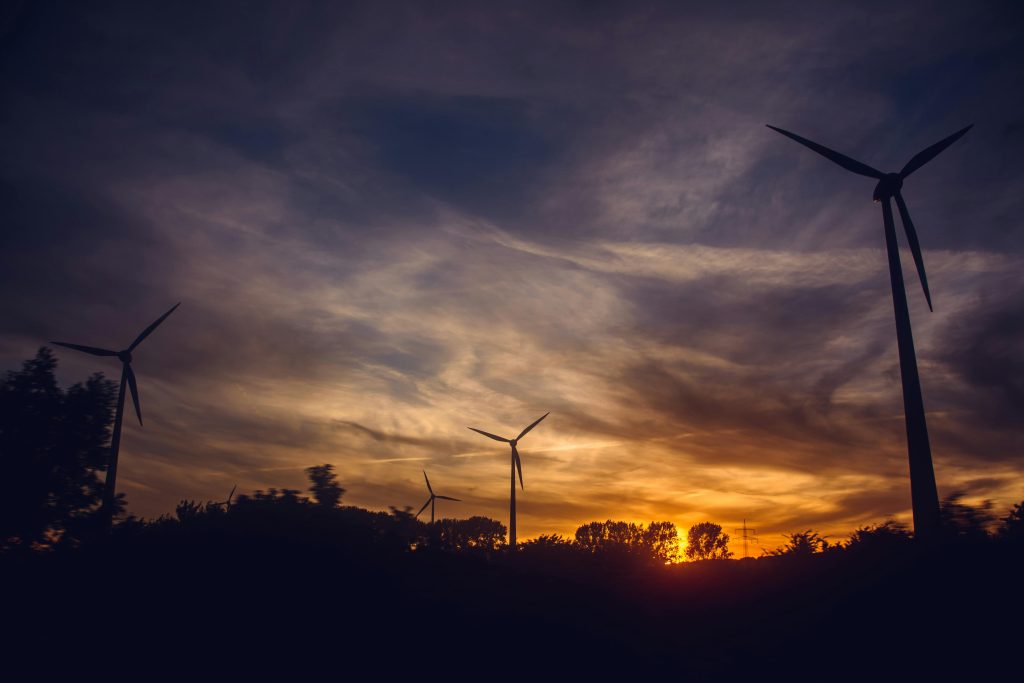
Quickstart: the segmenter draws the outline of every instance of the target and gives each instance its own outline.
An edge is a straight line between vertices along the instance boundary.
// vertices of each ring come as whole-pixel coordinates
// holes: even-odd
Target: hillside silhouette
[[[125,514],[122,500],[112,529],[101,518],[103,453],[113,417],[113,384],[98,375],[64,392],[55,384],[53,356],[45,349],[0,383],[0,445],[8,483],[4,500],[2,569],[6,622],[14,626],[7,651],[48,671],[112,666],[129,677],[238,675],[258,677],[384,679],[436,670],[454,678],[586,676],[712,680],[750,676],[789,680],[918,677],[930,673],[988,676],[1011,662],[1022,605],[1021,570],[1024,566],[1024,502],[1003,517],[951,495],[942,504],[943,537],[924,544],[893,520],[855,530],[847,540],[829,542],[812,529],[793,531],[782,548],[755,559],[728,559],[728,538],[713,521],[693,525],[685,555],[698,561],[680,563],[679,532],[670,522],[596,521],[580,525],[573,537],[544,536],[519,542],[517,553],[509,553],[506,525],[483,516],[422,522],[407,508],[376,512],[344,504],[345,489],[329,464],[308,467],[309,492],[274,488],[235,495],[218,502],[182,501],[173,512],[148,521]]]

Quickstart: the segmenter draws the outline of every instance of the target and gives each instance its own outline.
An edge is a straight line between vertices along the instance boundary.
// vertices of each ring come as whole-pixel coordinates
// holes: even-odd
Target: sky
[[[0,369],[13,370],[51,339],[119,349],[174,303],[182,305],[134,354],[146,426],[126,420],[117,479],[132,513],[150,518],[171,511],[180,499],[223,500],[230,489],[306,488],[304,467],[331,462],[347,490],[344,502],[374,509],[423,505],[425,469],[437,492],[463,500],[438,506],[440,516],[486,515],[508,523],[508,447],[470,432],[469,425],[509,437],[546,412],[552,414],[521,443],[525,487],[518,499],[519,538],[573,530],[589,520],[672,521],[682,530],[707,519],[732,532],[745,518],[767,548],[808,527],[837,540],[863,524],[910,519],[910,494],[893,313],[879,206],[870,201],[874,180],[850,174],[764,126],[780,125],[888,172],[930,144],[973,122],[967,135],[907,181],[903,191],[921,239],[935,311],[929,312],[907,250],[902,254],[940,497],[961,491],[969,503],[992,500],[998,513],[1024,497],[1024,291],[1021,216],[1024,211],[1024,8],[1020,3],[576,2],[501,3],[289,3],[7,3],[0,14]],[[60,381],[66,386],[99,370],[116,379],[118,363],[58,348]]]

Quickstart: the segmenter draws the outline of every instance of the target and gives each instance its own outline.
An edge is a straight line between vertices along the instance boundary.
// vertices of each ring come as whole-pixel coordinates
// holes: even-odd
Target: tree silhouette
[[[480,516],[475,516],[467,519],[450,519],[446,518],[436,521],[430,528],[431,544],[447,551],[489,555],[497,552],[505,547],[506,526],[497,520]]]
[[[73,541],[87,533],[95,519],[95,511],[102,495],[102,485],[97,474],[105,470],[109,454],[108,448],[117,386],[98,373],[62,392],[53,374],[58,363],[49,348],[41,347],[34,358],[24,362],[21,371],[9,371],[0,384],[0,462],[7,485],[0,499],[0,547],[7,548]]]
[[[642,546],[652,559],[666,563],[675,561],[678,557],[679,546],[678,541],[678,531],[673,523],[667,521],[657,522],[652,521],[642,532]]]
[[[1017,543],[1024,542],[1024,500],[1012,507],[1008,515],[1001,520],[1001,524],[998,530],[998,537],[1002,540],[1015,542]]]
[[[991,510],[993,506],[992,501],[987,500],[977,507],[962,502],[964,492],[954,492],[943,500],[940,507],[940,513],[943,535],[946,540],[974,543],[989,541],[989,533],[996,520]]]
[[[332,464],[325,464],[307,468],[305,471],[311,483],[310,490],[313,494],[317,504],[327,508],[337,508],[345,491],[339,484]]]
[[[608,520],[604,522],[593,522],[580,526],[575,533],[576,546],[584,552],[609,558],[631,558],[663,563],[675,561],[678,553],[677,530],[672,522],[652,522],[647,526],[629,522]]]
[[[770,556],[794,556],[799,557],[808,556],[831,549],[836,549],[840,546],[833,545],[814,531],[809,529],[804,531],[785,535],[787,542],[783,547],[767,552]]]
[[[854,531],[845,546],[847,550],[878,553],[891,552],[908,544],[912,537],[910,532],[905,525],[894,520],[887,520],[883,523],[861,527]]]
[[[231,510],[222,503],[210,501],[203,502],[188,500],[182,500],[176,505],[174,518],[180,525],[199,525],[224,518]]]
[[[593,557],[586,553],[571,539],[558,534],[546,534],[520,542],[517,558],[518,564],[548,573],[562,574],[572,576],[590,573]]]
[[[574,542],[558,534],[544,534],[536,538],[527,540],[520,544],[521,557],[532,553],[538,556],[546,556],[571,551],[574,547]]]
[[[722,527],[718,524],[708,521],[696,524],[690,527],[687,534],[687,546],[685,550],[686,557],[691,560],[726,559],[732,557],[732,552],[728,549],[729,535],[722,533]]]
[[[284,514],[288,510],[294,510],[309,504],[309,499],[300,495],[300,490],[284,488],[280,489],[273,487],[266,490],[256,490],[250,495],[240,494],[232,508],[239,508],[240,511],[259,508],[268,509],[276,509]]]
[[[593,522],[580,526],[575,533],[575,540],[578,547],[584,551],[594,554],[628,554],[634,547],[639,537],[639,529],[636,524],[619,521],[608,520],[604,522]]]
[[[426,524],[415,518],[412,506],[404,506],[402,510],[390,505],[391,525],[394,533],[400,537],[408,548],[414,549],[427,544],[427,531]]]

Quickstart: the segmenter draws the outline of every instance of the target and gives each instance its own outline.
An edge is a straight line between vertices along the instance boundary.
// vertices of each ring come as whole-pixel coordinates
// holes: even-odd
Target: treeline
[[[390,508],[389,513],[342,505],[344,492],[331,465],[325,464],[306,469],[310,481],[309,496],[295,489],[263,489],[223,502],[181,501],[173,513],[151,520],[128,517],[114,526],[113,535],[117,541],[168,542],[187,537],[198,542],[210,539],[257,537],[273,542],[294,542],[310,545],[374,545],[381,549],[405,552],[446,552],[492,559],[507,554],[506,526],[497,520],[479,516],[462,519],[441,518],[432,523],[421,521],[412,514],[412,508]],[[613,562],[623,561],[665,564],[678,559],[677,528],[670,522],[652,522],[648,525],[609,520],[580,525],[573,538],[547,534],[518,544],[519,555],[529,560],[568,561],[590,556]]]
[[[99,511],[117,385],[97,374],[65,391],[60,389],[55,378],[56,358],[45,346],[18,371],[9,372],[0,384],[0,463],[11,485],[0,499],[0,549],[8,551],[72,548],[106,534]],[[124,498],[119,496],[115,534],[120,539],[161,539],[226,535],[300,539],[306,543],[373,543],[398,551],[434,550],[492,558],[505,551],[506,529],[500,521],[478,516],[467,519],[442,519],[430,525],[415,518],[408,507],[379,513],[341,504],[345,492],[330,464],[307,468],[310,497],[292,489],[269,489],[221,502],[182,501],[173,513],[150,521],[123,516]],[[664,565],[681,560],[731,559],[730,538],[718,524],[706,520],[689,528],[683,551],[676,527],[668,521],[653,521],[648,525],[609,520],[581,525],[572,537],[546,535],[520,543],[518,555],[525,561],[565,567],[598,559],[609,563],[636,562]],[[957,493],[942,501],[942,518],[948,544],[1021,543],[1024,538],[1024,502],[1017,504],[1003,517],[997,518],[990,503],[971,507]],[[811,529],[790,533],[782,547],[763,553],[767,556],[806,556],[868,550],[889,553],[906,545],[913,536],[905,526],[891,520],[855,530],[847,540],[831,541]]]

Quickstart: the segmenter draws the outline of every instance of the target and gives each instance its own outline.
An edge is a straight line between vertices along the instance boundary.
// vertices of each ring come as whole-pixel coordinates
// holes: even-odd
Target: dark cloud
[[[428,92],[372,94],[347,103],[344,122],[351,132],[369,142],[383,168],[408,179],[420,190],[481,215],[499,217],[518,214],[556,150],[556,132],[562,133],[555,114],[537,111],[529,102],[505,97],[443,96]]]
[[[704,450],[716,462],[762,464],[767,456],[774,465],[808,471],[822,472],[852,467],[850,461],[836,455],[869,451],[877,443],[878,427],[869,423],[877,422],[880,416],[869,406],[859,406],[842,412],[828,411],[802,393],[790,393],[785,387],[772,384],[752,374],[691,379],[653,364],[631,367],[621,383],[632,399],[663,418],[660,430],[664,436],[684,430],[698,431],[698,435],[690,447]],[[721,448],[722,440],[715,432],[741,431],[748,446],[742,449]],[[870,459],[861,458],[857,467],[869,469],[873,466]],[[890,437],[898,436],[897,424],[885,430]]]
[[[667,287],[661,282],[641,282],[630,288],[630,296],[636,304],[636,326],[629,334],[654,335],[665,343],[712,352],[732,363],[771,372],[772,365],[784,357],[819,351],[833,338],[845,335],[887,294],[881,278],[876,281],[847,286],[838,285],[765,287],[758,284],[744,282],[742,271]],[[795,271],[791,276],[797,280],[801,274]]]

